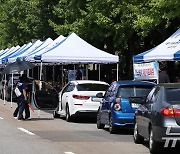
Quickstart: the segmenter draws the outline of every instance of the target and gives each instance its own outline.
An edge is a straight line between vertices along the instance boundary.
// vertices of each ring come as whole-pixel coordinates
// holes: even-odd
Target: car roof
[[[117,82],[120,86],[124,86],[128,85],[126,86],[133,85],[131,86],[135,85],[146,86],[152,86],[152,87],[156,85],[156,83],[147,81],[142,81],[128,80],[124,80],[120,81],[114,81]]]
[[[166,88],[180,88],[180,83],[160,83],[157,85],[165,87]]]
[[[91,83],[102,84],[109,85],[109,84],[103,81],[87,80],[72,80],[74,81],[70,81],[70,83],[74,83],[76,85],[85,83],[88,84],[86,83]]]

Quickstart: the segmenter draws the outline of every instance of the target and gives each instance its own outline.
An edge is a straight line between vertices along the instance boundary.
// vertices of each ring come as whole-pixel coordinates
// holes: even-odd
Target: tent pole
[[[3,87],[4,93],[3,91],[4,97],[4,106],[6,103],[6,98],[5,100],[6,94],[5,86],[6,84],[6,73],[4,76],[4,89]]]
[[[41,84],[42,77],[42,62],[41,60],[40,69],[40,74],[39,72],[40,76],[39,79],[40,77],[40,91],[42,88],[42,82]],[[38,119],[40,116],[40,110],[38,110]]]
[[[34,67],[32,70],[32,75],[31,75],[33,79],[34,77]]]
[[[62,63],[61,70],[62,77],[62,81],[61,90],[63,88],[64,84],[63,76],[64,78],[63,71],[63,65]]]
[[[157,77],[158,75],[157,80],[157,84],[159,84],[159,62],[157,62],[157,67],[158,71],[156,72],[158,72]]]
[[[86,80],[88,80],[88,63],[86,66]]]
[[[119,75],[118,77],[119,73],[119,63],[117,63],[117,82],[119,79]]]
[[[39,75],[40,73],[39,79],[42,80],[42,62],[41,60],[40,67],[40,72]]]
[[[27,71],[27,77],[29,77],[29,68]]]
[[[54,64],[53,66],[53,84],[52,82],[54,88]]]
[[[12,73],[12,77],[11,81],[12,79],[11,83],[12,81],[11,90],[11,109],[12,107],[12,101],[13,89],[13,71]]]
[[[100,75],[101,71],[101,65],[99,63],[99,80],[100,82],[100,78],[101,74]]]

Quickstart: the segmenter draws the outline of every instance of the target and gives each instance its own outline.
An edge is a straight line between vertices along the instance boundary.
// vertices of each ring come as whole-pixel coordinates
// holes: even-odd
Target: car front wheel
[[[98,110],[97,117],[97,128],[99,129],[103,129],[105,126],[105,124],[102,124],[100,118],[100,114]]]
[[[140,144],[144,142],[144,138],[140,135],[138,131],[138,126],[136,121],[134,127],[134,131],[133,138],[135,143]]]

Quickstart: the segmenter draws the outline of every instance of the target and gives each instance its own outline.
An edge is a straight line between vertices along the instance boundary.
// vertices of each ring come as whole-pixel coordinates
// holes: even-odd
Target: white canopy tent
[[[73,63],[71,64],[82,63],[118,63],[119,61],[119,57],[108,53],[99,49],[96,48],[85,41],[78,36],[74,33],[73,33],[70,35],[65,39],[57,46],[56,46],[47,52],[43,54],[39,55],[37,55],[33,58],[36,60],[39,60],[43,62],[47,62],[62,63],[68,64]]]
[[[14,47],[13,47],[8,51],[1,56],[0,57],[0,64],[2,64],[2,59],[8,55],[12,53],[20,48],[19,44],[18,46]]]
[[[134,56],[133,59],[134,63],[148,62],[153,61],[179,61],[180,59],[180,29],[177,30],[177,31],[166,40],[159,45],[154,48],[140,54]]]
[[[9,48],[8,48],[4,50],[1,51],[3,52],[0,52],[0,56],[3,56],[8,50],[9,52]]]
[[[41,62],[40,77],[41,80],[42,63],[50,63],[69,64],[88,64],[93,63],[100,64],[117,63],[117,80],[118,78],[118,67],[119,57],[115,55],[110,54],[106,52],[96,48],[85,41],[78,36],[74,33],[72,33],[58,44],[46,52],[38,55],[38,52],[34,57],[34,59],[37,61]]]
[[[16,57],[22,60],[24,60],[26,56],[27,58],[28,55],[32,55],[30,54],[35,53],[46,48],[47,46],[53,42],[54,41],[50,38],[46,39],[42,44],[41,42],[40,46],[38,45],[34,47],[36,48],[32,48],[28,50],[27,51],[22,53],[23,54],[18,55],[18,57]]]
[[[21,52],[25,51],[29,48],[31,48],[29,47],[33,44],[31,42],[27,44],[25,44],[17,50],[9,54],[3,58],[2,57],[2,62],[5,63],[7,63],[9,58],[15,57],[16,56]]]
[[[30,52],[32,53],[25,54],[24,59],[31,62],[35,62],[36,60],[35,61],[34,56],[43,54],[44,53],[50,50],[56,46],[63,40],[66,38],[62,35],[59,36],[59,37],[54,40],[54,41],[49,44],[44,48],[39,49],[39,47],[37,50]]]
[[[11,62],[15,62],[18,57],[21,57],[19,56],[26,52],[26,53],[33,52],[31,51],[36,50],[40,45],[41,47],[41,45],[43,42],[39,40],[38,40],[34,43],[30,45],[32,46],[27,47],[27,48],[15,53],[13,56],[9,57],[8,58],[8,62],[13,63]]]
[[[176,32],[163,42],[157,46],[147,51],[140,54],[134,56],[133,58],[133,62],[134,64],[139,63],[143,63],[157,61],[180,61],[180,30],[179,28]],[[157,71],[159,74],[159,69],[159,65],[158,64]],[[158,75],[157,82],[158,84],[159,82],[159,75]]]

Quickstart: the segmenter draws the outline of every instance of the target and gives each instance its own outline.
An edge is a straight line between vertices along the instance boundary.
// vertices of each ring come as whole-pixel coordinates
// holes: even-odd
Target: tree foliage
[[[163,41],[179,28],[180,24],[180,1],[178,0],[102,0],[7,0],[9,1],[1,0],[0,11],[0,45],[1,49],[14,46],[18,44],[22,45],[31,41],[31,39],[39,39],[44,40],[49,37],[55,39],[58,35],[62,35],[66,36],[72,32],[76,33],[81,37],[96,47],[113,54],[117,53],[120,57],[120,70],[124,70],[127,77],[132,71],[132,57],[133,55],[149,49],[157,45]]]

